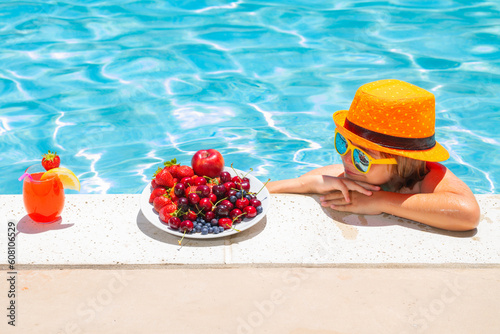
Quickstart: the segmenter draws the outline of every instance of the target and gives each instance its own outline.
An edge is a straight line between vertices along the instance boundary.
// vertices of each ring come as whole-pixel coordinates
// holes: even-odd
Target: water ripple
[[[496,126],[500,125],[498,92],[500,88],[500,5],[495,2],[482,1],[471,3],[451,1],[394,1],[387,3],[372,1],[236,1],[206,0],[177,2],[129,0],[125,1],[93,0],[83,2],[31,0],[0,2],[0,93],[2,97],[0,120],[0,163],[7,176],[0,181],[4,193],[20,194],[21,190],[17,179],[27,166],[40,160],[44,152],[55,149],[62,155],[64,165],[72,169],[82,179],[82,193],[139,193],[162,161],[175,157],[187,165],[193,153],[202,148],[214,148],[222,152],[227,162],[242,170],[254,169],[254,174],[262,180],[295,177],[318,166],[341,162],[332,145],[334,129],[331,114],[337,110],[348,108],[357,88],[366,82],[386,78],[402,79],[432,91],[436,97],[437,138],[450,151],[451,157],[445,164],[477,193],[499,192],[500,169],[485,166],[497,166],[500,158],[486,152],[496,152],[500,139]]]

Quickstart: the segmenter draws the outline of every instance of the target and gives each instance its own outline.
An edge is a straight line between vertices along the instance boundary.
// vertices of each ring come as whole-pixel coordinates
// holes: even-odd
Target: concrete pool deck
[[[483,213],[478,229],[468,232],[448,232],[389,215],[364,216],[326,211],[320,205],[316,196],[272,195],[270,210],[263,220],[251,228],[233,236],[210,240],[185,240],[180,248],[177,238],[155,227],[142,214],[139,203],[140,195],[68,195],[62,222],[48,225],[35,224],[25,216],[21,195],[1,195],[0,200],[1,213],[5,220],[16,223],[18,233],[16,243],[17,300],[18,308],[16,329],[9,327],[5,316],[0,328],[17,333],[162,333],[166,332],[201,333],[497,333],[500,327],[497,311],[500,305],[500,240],[498,195],[476,195]],[[6,252],[0,264],[8,276],[6,224],[0,246]],[[0,303],[7,305],[8,282],[3,278]]]

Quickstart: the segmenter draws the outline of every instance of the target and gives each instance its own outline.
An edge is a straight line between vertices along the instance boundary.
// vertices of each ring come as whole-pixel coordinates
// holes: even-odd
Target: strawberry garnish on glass
[[[49,149],[48,153],[43,155],[43,158],[41,163],[45,170],[47,171],[54,168],[58,168],[60,165],[60,158],[57,154],[57,152],[53,152],[53,154]]]

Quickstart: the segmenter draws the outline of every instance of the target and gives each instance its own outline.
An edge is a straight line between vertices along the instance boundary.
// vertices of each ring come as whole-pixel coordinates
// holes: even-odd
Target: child
[[[480,211],[477,201],[468,186],[445,167],[437,162],[447,160],[449,155],[445,148],[435,141],[435,106],[434,95],[419,87],[397,80],[381,80],[360,86],[349,109],[335,112],[333,116],[336,127],[334,142],[336,150],[341,156],[343,164],[332,165],[315,169],[295,179],[270,182],[267,186],[271,193],[310,193],[321,194],[321,205],[335,210],[360,214],[379,214],[383,212],[447,230],[464,231],[474,229],[479,223]]]

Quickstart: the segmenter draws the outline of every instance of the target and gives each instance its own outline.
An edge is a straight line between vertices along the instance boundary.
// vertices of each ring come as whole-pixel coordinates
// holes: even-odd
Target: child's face
[[[354,167],[351,156],[352,156],[350,151],[347,155],[341,156],[344,167],[345,173],[345,177],[353,180],[366,182],[375,185],[382,185],[388,182],[392,177],[392,165],[384,164],[372,164],[368,172],[364,174],[360,172]],[[359,146],[362,149],[372,157],[376,159],[384,158],[379,151],[376,151]]]

